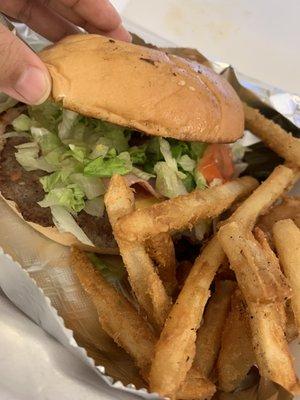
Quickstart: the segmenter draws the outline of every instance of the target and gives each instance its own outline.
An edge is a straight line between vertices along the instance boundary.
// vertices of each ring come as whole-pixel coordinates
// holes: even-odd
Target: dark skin
[[[0,0],[0,12],[12,19],[23,22],[36,32],[53,42],[57,41],[68,35],[80,32],[78,26],[90,33],[99,34],[126,41],[131,41],[131,36],[122,25],[120,16],[108,0]],[[40,60],[23,42],[10,32],[7,28],[0,24],[0,90],[19,100],[28,104],[40,104],[48,97],[51,87],[49,74],[45,66]]]

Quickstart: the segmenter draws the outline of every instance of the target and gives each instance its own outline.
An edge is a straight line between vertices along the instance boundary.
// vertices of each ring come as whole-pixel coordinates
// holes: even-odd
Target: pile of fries
[[[105,199],[106,209],[124,262],[135,301],[130,301],[109,284],[93,266],[86,254],[76,248],[72,248],[72,264],[81,283],[95,304],[102,327],[117,343],[131,355],[150,391],[172,399],[210,399],[218,389],[228,393],[237,390],[252,368],[257,367],[261,376],[278,384],[291,393],[298,393],[298,383],[287,341],[293,339],[300,329],[300,260],[300,230],[291,219],[278,220],[272,227],[274,233],[268,237],[257,225],[258,218],[274,206],[299,178],[300,158],[300,140],[293,137],[273,122],[268,120],[256,110],[245,105],[246,127],[286,160],[286,164],[278,166],[261,186],[254,178],[248,177],[239,178],[216,187],[200,190],[141,209],[135,210],[134,194],[121,176],[114,176],[111,180]],[[172,235],[193,227],[203,219],[214,218],[233,209],[231,216],[220,222],[218,231],[205,245],[196,259],[179,293],[176,288],[176,261]]]

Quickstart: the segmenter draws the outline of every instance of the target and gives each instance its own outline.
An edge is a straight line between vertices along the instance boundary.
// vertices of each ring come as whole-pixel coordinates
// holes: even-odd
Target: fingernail
[[[131,42],[132,42],[132,35],[126,30],[124,31],[126,32],[125,35],[127,35],[126,41]]]
[[[121,24],[114,30],[106,33],[106,37],[107,36],[114,38],[118,40],[130,42],[132,41],[132,37],[130,33],[126,30],[122,24]]]
[[[129,42],[132,42],[132,38],[131,34],[127,31],[123,25],[120,25],[119,29],[120,29],[119,33],[122,38],[122,40]]]
[[[24,102],[31,104],[37,105],[43,103],[47,99],[49,95],[51,90],[51,86],[50,79],[47,73],[44,72],[38,68],[31,66],[25,69],[19,77],[14,87],[17,93],[24,98]]]

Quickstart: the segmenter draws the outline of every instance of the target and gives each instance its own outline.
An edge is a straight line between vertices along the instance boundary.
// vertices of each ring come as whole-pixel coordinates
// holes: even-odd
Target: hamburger
[[[128,184],[136,189],[136,207],[144,207],[155,202],[228,181],[234,173],[232,150],[228,143],[234,142],[242,136],[244,129],[243,107],[237,95],[228,82],[208,68],[194,61],[188,60],[150,48],[122,42],[96,35],[74,35],[66,38],[41,52],[40,56],[47,66],[52,79],[52,95],[44,104],[37,106],[16,105],[1,115],[3,135],[0,165],[0,194],[19,215],[41,233],[64,245],[81,244],[102,253],[113,254],[119,252],[104,208],[103,196],[113,174],[119,174],[125,177]]]

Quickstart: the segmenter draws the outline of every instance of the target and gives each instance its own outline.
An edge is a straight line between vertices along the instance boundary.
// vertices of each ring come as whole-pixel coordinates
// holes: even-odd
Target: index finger
[[[121,19],[118,13],[111,3],[107,0],[58,0],[61,4],[70,9],[76,13],[86,21],[102,31],[111,31],[116,29],[121,23]]]

